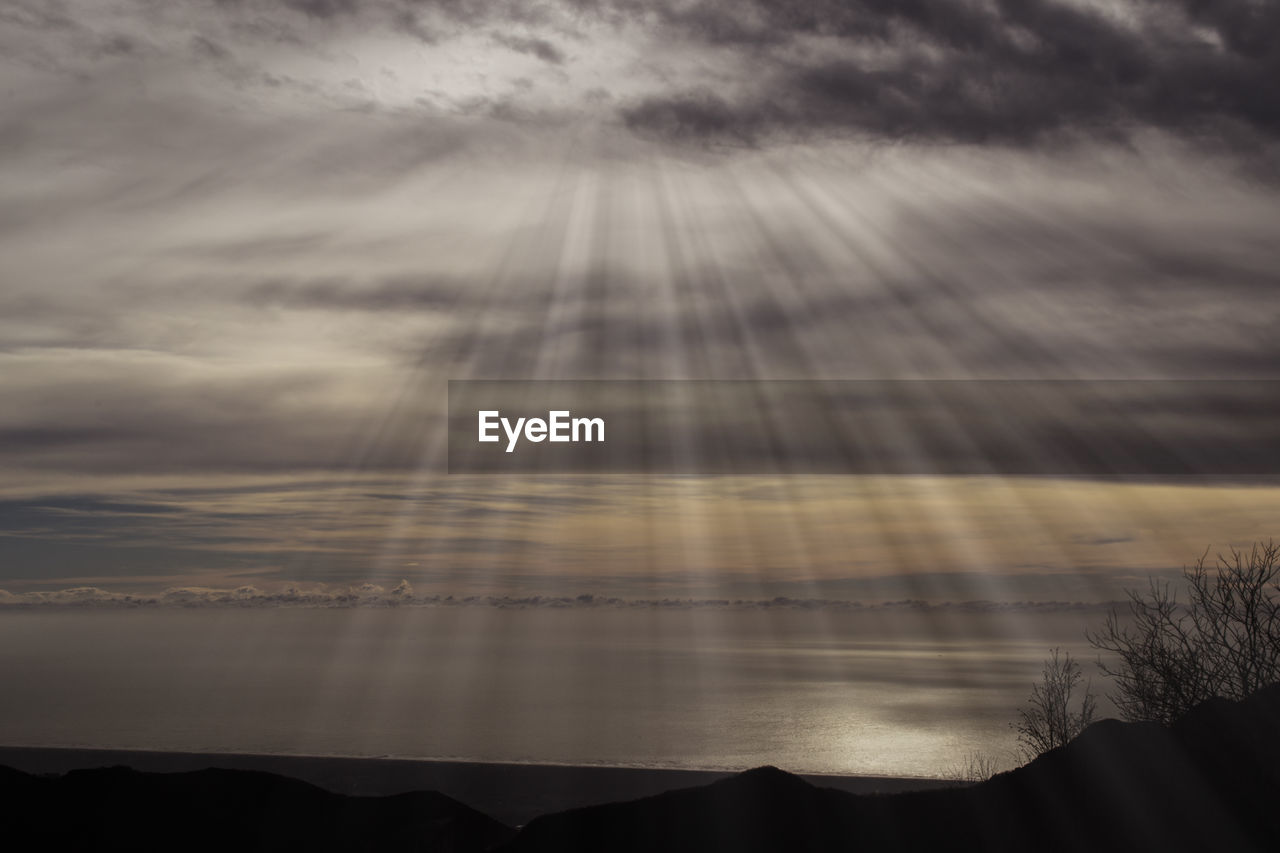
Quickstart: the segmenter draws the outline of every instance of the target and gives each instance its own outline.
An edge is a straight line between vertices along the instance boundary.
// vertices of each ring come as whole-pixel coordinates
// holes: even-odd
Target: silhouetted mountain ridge
[[[1216,700],[1202,704],[1171,727],[1107,720],[1092,725],[1072,743],[1041,756],[1028,765],[976,785],[956,789],[862,796],[817,787],[769,766],[699,788],[678,790],[632,802],[576,810],[535,819],[504,849],[504,853],[543,851],[742,851],[1054,851],[1275,851],[1280,842],[1280,684],[1240,702]]]
[[[510,837],[514,831],[461,803],[431,791],[380,797],[352,797],[335,794],[301,781],[257,771],[211,769],[177,773],[144,773],[124,767],[73,770],[61,776],[43,778],[0,767],[0,794],[7,817],[5,831],[39,843],[27,849],[165,851],[371,851],[426,850],[456,853],[483,851]]]

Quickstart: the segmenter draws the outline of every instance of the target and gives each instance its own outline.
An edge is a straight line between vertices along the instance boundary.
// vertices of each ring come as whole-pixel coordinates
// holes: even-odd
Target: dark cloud
[[[442,278],[428,278],[391,277],[364,288],[347,280],[337,279],[305,282],[271,281],[254,286],[244,296],[250,304],[300,309],[382,312],[386,311],[441,310],[451,307],[466,296],[467,290],[461,282]]]
[[[701,0],[558,0],[546,3],[482,2],[475,0],[218,0],[219,16],[231,23],[219,31],[183,36],[197,52],[220,60],[251,55],[233,40],[278,42],[284,36],[315,49],[353,27],[401,33],[431,44],[487,30],[495,43],[558,66],[571,65],[559,41],[582,36],[581,27],[612,28],[644,51],[643,94],[621,107],[621,121],[635,133],[667,139],[752,144],[827,135],[851,135],[874,140],[1026,145],[1077,138],[1124,138],[1137,128],[1152,127],[1265,160],[1280,133],[1280,96],[1271,81],[1280,75],[1280,48],[1265,34],[1280,30],[1280,14],[1275,3],[1129,0],[1110,10],[1055,0],[998,0],[989,4],[944,0],[799,0],[792,2]],[[135,35],[96,34],[98,52],[135,53],[141,43]],[[20,24],[45,29],[64,25],[61,18],[24,9]],[[506,108],[481,112],[500,119],[525,117],[527,109],[498,99]],[[695,83],[686,66],[692,57],[700,71]],[[245,69],[229,69],[238,84],[244,85]],[[258,74],[260,86],[281,76]]]
[[[1003,1],[989,6],[933,0],[893,3],[870,0],[842,3],[816,1],[785,4],[704,2],[674,9],[656,4],[667,25],[689,38],[748,52],[759,82],[730,96],[697,91],[656,94],[624,109],[623,120],[634,130],[666,137],[758,141],[768,136],[805,137],[815,133],[853,133],[874,139],[1025,144],[1068,136],[1121,135],[1136,127],[1151,126],[1183,134],[1231,140],[1234,135],[1254,134],[1274,141],[1280,126],[1280,95],[1270,82],[1280,74],[1280,47],[1256,34],[1280,30],[1280,8],[1276,4],[1232,3],[1129,4],[1136,21],[1051,0]],[[800,49],[798,39],[818,36],[839,41],[845,50]],[[860,48],[875,48],[864,58],[855,56]]]
[[[91,496],[59,496],[32,501],[0,500],[0,520],[12,518],[16,515],[34,514],[113,515],[153,515],[179,513],[183,511],[182,507],[169,504],[145,501],[129,501]]]
[[[192,36],[190,43],[193,51],[197,54],[215,60],[228,60],[233,58],[231,53],[224,45],[198,34]]]
[[[397,31],[406,33],[427,44],[436,44],[441,38],[440,32],[424,24],[413,10],[405,9],[397,12],[392,16],[393,26]]]
[[[497,34],[493,37],[500,44],[514,51],[534,56],[548,63],[560,65],[565,62],[565,55],[557,46],[544,39]]]
[[[103,56],[124,56],[136,53],[140,48],[138,42],[134,39],[122,34],[117,34],[105,38],[99,45],[99,50]]]
[[[522,0],[213,0],[225,13],[239,16],[268,14],[275,9],[283,9],[306,16],[316,23],[334,26],[352,20],[363,20],[409,33],[429,43],[435,43],[439,38],[456,34],[460,29],[491,23],[525,25],[544,22],[559,7],[558,3],[535,3]]]
[[[637,104],[625,108],[622,114],[626,125],[637,132],[652,133],[669,139],[698,141],[710,139],[751,142],[766,128],[785,119],[782,109],[766,103],[732,105],[712,91],[702,90],[675,95],[648,98]]]
[[[355,12],[358,6],[357,0],[282,0],[285,6],[315,18],[329,19],[344,14],[351,14]]]

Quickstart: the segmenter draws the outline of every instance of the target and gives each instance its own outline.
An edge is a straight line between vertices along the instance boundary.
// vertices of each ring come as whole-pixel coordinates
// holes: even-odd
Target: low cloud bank
[[[1113,602],[1023,601],[978,600],[933,602],[917,599],[870,602],[840,599],[775,597],[771,599],[690,598],[624,598],[582,594],[576,596],[444,595],[415,595],[411,585],[403,579],[391,589],[372,583],[339,588],[324,585],[305,588],[291,584],[273,592],[246,585],[231,589],[200,587],[174,587],[159,593],[118,593],[95,587],[77,587],[59,590],[16,593],[0,590],[0,610],[68,607],[115,608],[237,608],[303,607],[318,608],[387,607],[491,607],[505,609],[549,608],[553,609],[632,608],[755,610],[777,609],[796,610],[947,610],[971,612],[1051,612],[1104,610]]]

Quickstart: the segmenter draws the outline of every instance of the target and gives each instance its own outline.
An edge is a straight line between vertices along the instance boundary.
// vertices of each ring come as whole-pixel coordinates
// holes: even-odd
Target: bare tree
[[[1019,720],[1012,724],[1018,735],[1019,746],[1028,760],[1057,747],[1065,745],[1086,728],[1093,720],[1096,709],[1096,699],[1087,682],[1077,711],[1072,711],[1073,695],[1083,676],[1078,663],[1070,655],[1054,648],[1044,663],[1041,682],[1033,686],[1028,705],[1019,711]]]
[[[1112,609],[1100,631],[1086,633],[1093,647],[1112,656],[1112,662],[1099,658],[1103,672],[1115,679],[1117,689],[1112,698],[1125,719],[1170,723],[1202,701],[1217,696],[1240,700],[1268,684],[1280,681],[1280,546],[1270,542],[1256,545],[1247,553],[1232,548],[1226,558],[1218,554],[1216,566],[1206,566],[1207,550],[1192,568],[1183,569],[1189,601],[1182,606],[1169,584],[1152,580],[1145,595],[1129,590],[1128,621]]]

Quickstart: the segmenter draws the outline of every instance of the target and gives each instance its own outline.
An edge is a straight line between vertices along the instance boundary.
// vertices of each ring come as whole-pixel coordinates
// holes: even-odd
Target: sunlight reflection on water
[[[296,610],[0,613],[0,738],[5,744],[403,757],[722,769],[774,764],[792,771],[920,776],[944,775],[976,751],[1012,766],[1014,739],[1010,726],[1051,645],[1071,649],[1100,687],[1082,630],[1101,616],[1096,612],[965,614],[898,611],[681,610],[633,609],[501,610],[482,606],[388,610]]]

